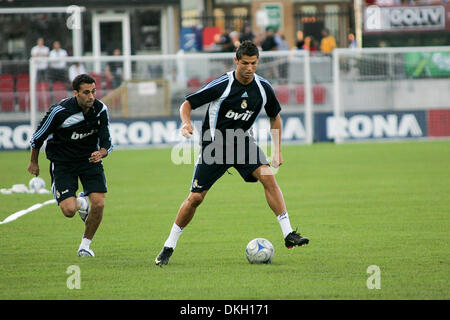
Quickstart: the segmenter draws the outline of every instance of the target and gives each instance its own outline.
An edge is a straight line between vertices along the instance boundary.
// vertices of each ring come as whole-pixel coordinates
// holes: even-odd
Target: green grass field
[[[190,225],[186,228],[168,265],[162,268],[154,266],[154,259],[167,237],[180,204],[188,194],[194,165],[175,165],[171,162],[169,149],[116,150],[104,161],[109,187],[103,221],[91,246],[96,254],[96,258],[79,258],[76,253],[85,227],[77,215],[72,219],[65,218],[55,204],[49,205],[0,227],[0,299],[137,299],[160,300],[185,299],[396,299],[450,299],[450,141],[419,142],[297,146],[285,146],[283,150],[285,163],[276,176],[286,201],[292,225],[311,240],[309,246],[285,250],[279,223],[266,204],[261,184],[246,184],[236,171],[224,175],[211,190]],[[31,177],[26,170],[29,158],[29,152],[1,152],[0,157],[0,188],[9,188],[14,184],[27,183]],[[265,237],[275,245],[274,263],[268,265],[250,265],[245,258],[246,243],[256,237]],[[51,199],[50,195],[0,194],[0,220],[33,204]],[[74,264],[81,269],[81,289],[68,290],[66,269]],[[368,289],[366,282],[369,276],[367,269],[372,264],[381,269],[381,289]],[[41,151],[41,175],[49,186],[48,162]]]

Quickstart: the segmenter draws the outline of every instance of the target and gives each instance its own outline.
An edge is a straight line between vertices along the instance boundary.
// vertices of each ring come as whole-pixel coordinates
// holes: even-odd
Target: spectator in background
[[[106,80],[112,84],[113,89],[114,89],[120,86],[122,82],[123,76],[123,62],[121,61],[112,61],[107,64],[105,71]],[[119,56],[121,55],[121,51],[119,48],[115,48],[113,52],[114,57],[115,56]]]
[[[242,43],[246,40],[253,41],[255,37],[251,29],[251,27],[249,23],[245,23],[241,34],[239,38],[239,42]]]
[[[233,44],[233,52],[235,51],[237,47],[239,47],[240,44],[239,39],[239,32],[235,31],[232,31],[229,35]]]
[[[329,30],[325,28],[325,29],[322,30],[322,37],[320,45],[320,49],[322,53],[329,56],[336,47],[336,42],[335,38],[331,35],[329,34]]]
[[[67,81],[66,61],[54,61],[49,63],[50,68],[49,71],[49,80],[52,82],[60,81],[65,82]],[[67,51],[61,47],[60,41],[53,41],[53,49],[50,51],[49,56],[51,58],[62,58],[68,56]]]
[[[348,34],[349,48],[356,48],[358,47],[356,39],[354,34],[352,33],[350,33]]]
[[[232,31],[231,27],[227,26],[225,29],[225,32],[221,35],[217,44],[221,52],[233,52],[235,51],[235,47],[232,39],[230,35]]]
[[[256,46],[257,46],[260,51],[262,51],[262,44],[265,38],[265,32],[260,32],[256,33],[253,41]]]
[[[317,42],[313,36],[308,36],[306,37],[305,38],[305,42],[303,48],[306,50],[310,51],[311,54],[315,54],[318,50]]]
[[[279,50],[289,50],[289,46],[282,31],[277,31],[274,36],[275,41],[277,44],[278,51]]]
[[[37,44],[31,50],[31,56],[34,57],[48,57],[50,51],[48,47],[44,45],[44,39],[41,37],[37,39]],[[37,64],[37,77],[36,81],[39,82],[43,81],[47,81],[47,76],[48,62],[46,61],[38,61]]]
[[[261,47],[263,51],[269,51],[278,50],[277,44],[275,40],[275,34],[273,28],[269,27],[267,27],[265,37],[261,44]]]
[[[70,82],[74,82],[73,81],[76,77],[77,76],[81,74],[85,74],[87,73],[85,68],[83,64],[79,62],[76,62],[69,67],[69,78]]]
[[[302,30],[298,30],[296,36],[296,45],[294,49],[301,50],[305,49],[304,48],[305,43],[304,34]]]

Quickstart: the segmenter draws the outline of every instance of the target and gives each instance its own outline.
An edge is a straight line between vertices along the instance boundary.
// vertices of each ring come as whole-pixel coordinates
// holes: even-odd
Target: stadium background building
[[[302,30],[305,36],[312,36],[320,44],[322,28],[327,28],[336,40],[338,47],[344,48],[349,46],[348,33],[356,33],[361,47],[374,47],[447,45],[450,41],[450,4],[445,1],[361,0],[217,0],[107,0],[76,1],[77,9],[68,13],[67,9],[74,1],[60,0],[50,1],[0,0],[0,60],[27,60],[38,37],[42,36],[49,47],[54,40],[59,40],[70,55],[94,55],[99,52],[103,55],[111,54],[115,48],[121,48],[123,54],[170,54],[182,49],[186,51],[207,51],[215,33],[222,33],[228,27],[237,32],[241,32],[245,24],[250,24],[253,34],[264,36],[264,29],[269,26],[282,31],[291,49],[295,44],[297,31]],[[69,17],[78,9],[80,14],[80,28],[67,28]],[[404,17],[396,23],[385,23],[389,17]],[[417,21],[421,17],[425,17],[431,9],[435,17],[430,15],[428,21]],[[383,25],[374,25],[371,21],[385,21]],[[191,44],[194,37],[195,45]]]
[[[180,0],[131,0],[127,1],[119,0],[101,0],[77,1],[74,9],[67,9],[75,2],[62,0],[54,1],[28,1],[14,0],[12,1],[0,1],[0,24],[1,30],[0,59],[20,60],[29,58],[31,49],[36,43],[37,37],[43,37],[47,46],[56,40],[60,41],[63,48],[67,50],[69,55],[92,55],[96,50],[100,50],[103,55],[111,54],[115,48],[120,48],[124,54],[174,53],[178,47],[178,37],[180,21]],[[80,13],[81,20],[74,23],[70,17]]]
[[[73,30],[65,27],[68,23],[68,17],[73,12],[67,12],[66,8],[74,4],[73,1],[62,0],[48,1],[2,0],[0,4],[0,27],[2,28],[0,50],[0,59],[26,60],[38,37],[43,36],[48,46],[55,40],[59,40],[70,55],[93,55],[97,49],[103,54],[112,54],[113,49],[119,47],[124,54],[128,52],[133,55],[158,53],[167,54],[176,52],[179,48],[186,49],[181,30],[193,28],[202,33],[202,39],[195,49],[199,51],[205,51],[204,44],[208,37],[204,28],[212,28],[213,32],[223,32],[227,26],[238,32],[242,31],[243,24],[249,23],[254,34],[263,34],[265,27],[270,26],[283,32],[290,47],[295,45],[297,30],[303,30],[305,34],[313,36],[319,42],[321,38],[321,31],[325,26],[336,39],[338,44],[344,47],[348,45],[347,33],[354,29],[354,5],[352,0],[284,0],[280,1],[262,0],[133,0],[129,1],[117,0],[106,0],[76,1],[80,11],[81,28]]]

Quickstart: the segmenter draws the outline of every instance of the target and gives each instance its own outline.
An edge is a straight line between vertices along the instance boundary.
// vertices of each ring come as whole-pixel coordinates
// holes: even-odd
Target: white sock
[[[87,199],[83,197],[77,197],[76,199],[78,206],[79,204],[80,209],[85,211],[86,209],[87,211],[88,204]]]
[[[79,248],[88,249],[90,248],[90,245],[91,243],[93,241],[86,238],[83,237]]]
[[[178,240],[182,233],[184,229],[184,228],[179,227],[178,225],[174,223],[171,229],[170,235],[169,236],[164,245],[166,247],[168,247],[175,248]]]
[[[285,212],[276,217],[281,227],[284,238],[290,233],[294,230],[292,228],[291,226],[288,214],[288,212]]]

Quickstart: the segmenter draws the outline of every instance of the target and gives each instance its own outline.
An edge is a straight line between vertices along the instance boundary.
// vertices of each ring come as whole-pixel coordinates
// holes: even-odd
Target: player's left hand
[[[282,153],[276,153],[278,154],[274,154],[272,158],[272,164],[271,162],[272,167],[277,168],[283,164],[283,158],[281,154]]]
[[[183,124],[181,128],[181,132],[182,136],[183,136],[188,139],[192,136],[194,129],[191,123],[192,122],[187,122]]]
[[[89,159],[89,162],[93,163],[97,163],[101,161],[103,157],[100,151],[96,151],[92,153]]]

